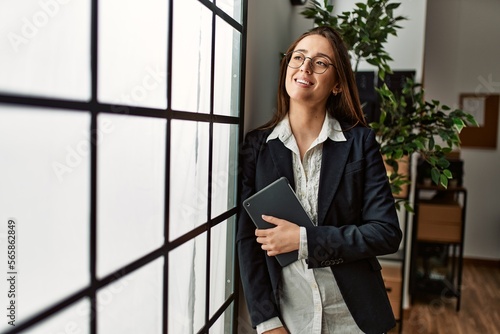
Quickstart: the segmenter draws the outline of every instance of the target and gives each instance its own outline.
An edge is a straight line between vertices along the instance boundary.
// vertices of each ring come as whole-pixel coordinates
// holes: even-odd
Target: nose
[[[312,71],[312,58],[310,57],[305,57],[302,66],[301,64],[301,69],[309,72],[310,74]],[[308,59],[309,61],[308,65],[306,65],[306,62]]]

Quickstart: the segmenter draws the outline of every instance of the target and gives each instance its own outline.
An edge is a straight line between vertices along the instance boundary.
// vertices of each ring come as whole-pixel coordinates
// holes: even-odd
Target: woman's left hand
[[[300,226],[286,220],[270,216],[263,215],[262,219],[267,222],[277,226],[276,227],[267,229],[257,229],[255,233],[257,237],[257,242],[261,244],[261,248],[266,251],[268,256],[274,256],[279,254],[286,253],[299,249],[300,239]]]

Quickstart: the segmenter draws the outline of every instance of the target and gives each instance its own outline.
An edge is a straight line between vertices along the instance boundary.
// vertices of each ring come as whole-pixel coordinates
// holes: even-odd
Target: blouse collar
[[[328,137],[333,141],[341,142],[342,141],[346,141],[345,137],[339,122],[334,118],[327,113],[320,132],[317,138],[313,143],[312,146],[324,142]],[[289,122],[288,113],[275,127],[271,133],[267,138],[266,142],[277,138],[281,141],[286,144],[293,136]]]

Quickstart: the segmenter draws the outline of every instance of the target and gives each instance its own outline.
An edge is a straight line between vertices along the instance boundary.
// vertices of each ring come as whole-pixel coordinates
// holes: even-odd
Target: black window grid
[[[241,0],[241,24],[217,6],[217,0],[197,0],[212,12],[212,37],[210,93],[210,114],[204,114],[172,109],[172,57],[174,0],[168,0],[169,12],[168,20],[167,87],[167,109],[162,109],[98,102],[98,0],[91,0],[91,99],[87,102],[83,102],[66,99],[36,97],[32,96],[0,93],[0,104],[47,108],[71,112],[91,112],[90,137],[90,244],[90,259],[89,263],[90,285],[70,295],[28,319],[20,319],[20,323],[7,333],[19,333],[37,325],[84,298],[90,299],[90,334],[97,334],[97,292],[101,289],[152,262],[160,257],[164,257],[163,288],[163,306],[162,333],[168,333],[168,283],[169,271],[168,258],[169,252],[202,234],[207,232],[207,251],[205,311],[205,324],[197,333],[207,333],[212,325],[232,306],[232,314],[231,333],[237,333],[238,323],[239,282],[237,261],[235,254],[231,254],[232,264],[232,293],[210,318],[210,232],[213,227],[232,218],[236,219],[238,209],[234,207],[215,217],[211,217],[211,198],[213,143],[213,132],[214,124],[238,125],[238,145],[243,141],[243,119],[245,81],[247,0]],[[164,217],[164,244],[159,248],[99,279],[97,273],[97,155],[98,130],[97,118],[99,114],[114,114],[150,117],[166,120],[165,190]],[[203,224],[174,240],[169,241],[169,220],[171,120],[183,120],[209,123],[209,144],[207,221]],[[239,113],[238,117],[214,114],[215,33],[217,16],[241,33],[240,48],[240,74],[238,108]],[[236,228],[234,225],[232,232],[234,237]]]

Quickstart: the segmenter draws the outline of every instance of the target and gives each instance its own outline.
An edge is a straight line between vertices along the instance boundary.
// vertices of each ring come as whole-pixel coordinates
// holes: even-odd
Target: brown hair
[[[353,127],[359,124],[366,126],[366,121],[363,114],[359,98],[358,90],[356,84],[349,57],[348,51],[339,33],[332,28],[327,26],[321,26],[313,29],[301,35],[296,41],[291,44],[286,53],[287,55],[294,50],[299,42],[304,38],[311,35],[319,35],[325,37],[330,43],[334,52],[334,56],[333,64],[337,71],[340,87],[340,93],[335,96],[332,92],[326,102],[326,111],[333,117],[342,122],[347,123]],[[290,99],[285,87],[286,72],[288,66],[287,57],[283,57],[281,61],[277,101],[277,110],[270,121],[261,128],[271,128],[277,125],[286,115],[289,109]]]

